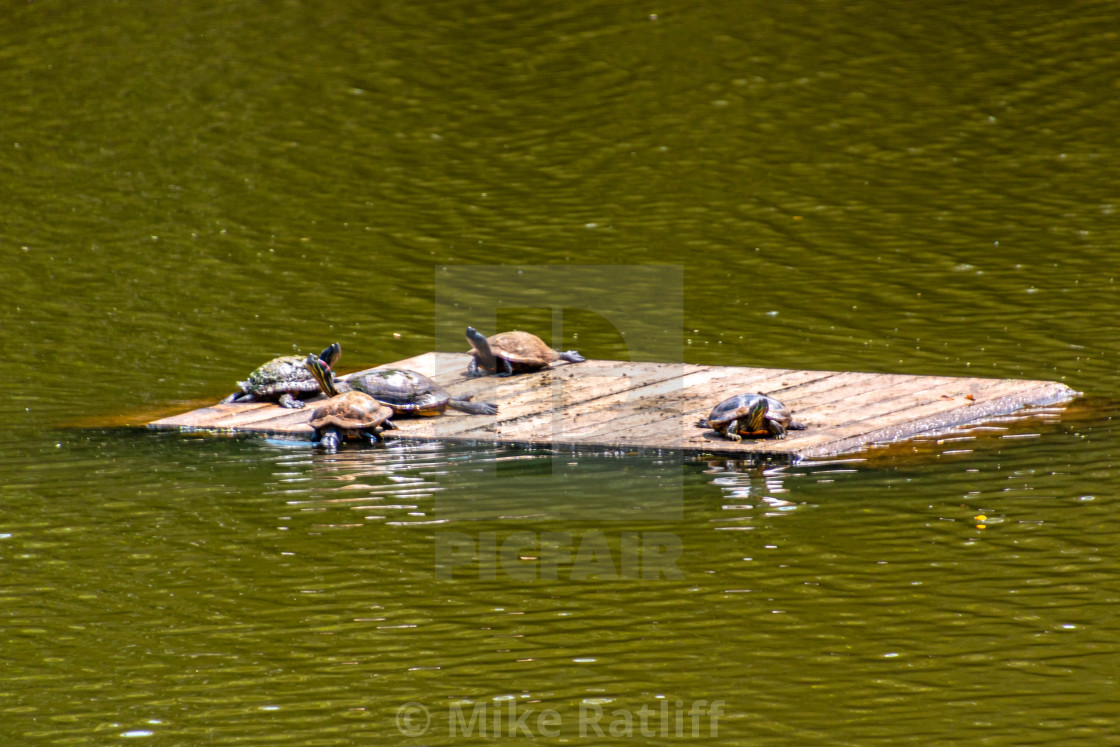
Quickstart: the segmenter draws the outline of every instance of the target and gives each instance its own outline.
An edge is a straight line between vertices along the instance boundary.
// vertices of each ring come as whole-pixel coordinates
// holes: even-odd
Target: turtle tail
[[[256,397],[250,391],[251,383],[248,381],[239,381],[238,386],[239,390],[221,400],[221,404],[242,403],[257,402]]]

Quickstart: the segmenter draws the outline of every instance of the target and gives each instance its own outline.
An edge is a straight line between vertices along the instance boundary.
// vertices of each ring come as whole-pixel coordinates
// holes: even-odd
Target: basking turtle
[[[805,425],[793,421],[791,412],[779,401],[760,392],[756,394],[738,394],[727,399],[715,406],[707,418],[699,420],[697,427],[714,429],[726,438],[735,441],[741,441],[743,437],[763,438],[768,437],[779,439],[785,438],[787,430],[798,430],[805,429]]]
[[[581,362],[587,360],[576,351],[559,352],[549,347],[537,336],[524,331],[515,331],[500,333],[487,338],[472,327],[467,327],[466,336],[473,348],[470,352],[473,357],[467,372],[469,376],[481,376],[491,374],[504,377],[517,373],[539,370],[559,360],[571,362]]]
[[[303,357],[295,355],[278,357],[262,365],[250,374],[248,380],[238,382],[239,391],[223,399],[221,403],[250,402],[276,400],[281,407],[293,409],[302,408],[307,404],[297,398],[303,395],[314,395],[320,392],[320,385],[308,370]],[[328,371],[336,364],[341,355],[341,346],[334,342],[316,358],[326,365]]]
[[[429,378],[413,370],[392,368],[377,368],[367,373],[350,377],[346,382],[339,384],[368,394],[392,408],[397,415],[438,416],[449,407],[471,414],[495,415],[499,410],[496,404],[470,401],[470,397],[454,397]]]
[[[335,381],[334,386],[340,391],[357,391],[365,393],[391,408],[396,415],[430,417],[438,416],[449,407],[472,414],[483,414],[492,415],[498,412],[497,406],[491,403],[472,403],[469,397],[454,397],[429,378],[413,370],[385,367],[349,377],[347,381]],[[312,356],[308,356],[306,363],[309,369],[314,365]]]
[[[309,423],[313,429],[312,444],[321,445],[329,451],[336,451],[341,441],[346,437],[360,438],[372,443],[382,440],[376,429],[389,430],[396,428],[389,420],[393,414],[393,410],[365,393],[351,390],[340,393],[331,379],[331,372],[323,362],[312,355],[307,360],[308,369],[330,399],[318,406],[313,412]]]

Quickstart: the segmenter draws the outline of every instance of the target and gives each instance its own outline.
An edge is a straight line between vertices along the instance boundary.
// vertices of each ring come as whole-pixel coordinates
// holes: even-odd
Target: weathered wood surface
[[[439,418],[393,419],[401,430],[388,435],[425,440],[477,441],[545,445],[568,445],[630,449],[660,449],[732,455],[762,454],[820,458],[856,451],[873,444],[899,441],[922,433],[1007,414],[1029,405],[1050,405],[1071,399],[1078,394],[1060,382],[731,367],[593,360],[577,364],[559,364],[544,371],[505,378],[489,377],[469,379],[464,375],[470,356],[453,353],[429,353],[387,365],[416,370],[436,380],[451,392],[500,405],[497,416],[469,415],[449,410]],[[791,432],[785,440],[760,439],[734,443],[694,424],[721,400],[735,393],[762,391],[783,401],[808,428]],[[151,428],[251,432],[310,438],[308,422],[313,407],[289,411],[272,404],[251,403],[212,406],[152,422]]]

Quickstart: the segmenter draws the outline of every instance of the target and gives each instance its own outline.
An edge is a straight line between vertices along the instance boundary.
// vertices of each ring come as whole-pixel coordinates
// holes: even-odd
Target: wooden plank
[[[287,409],[268,403],[248,403],[227,405],[219,404],[155,421],[149,425],[154,428],[178,428],[184,430],[211,430],[221,432],[254,432],[280,434],[311,434],[311,428],[307,425],[312,407],[300,409]]]
[[[424,423],[408,424],[408,435],[418,434],[436,438],[456,437],[461,440],[517,441],[532,430],[525,425],[562,411],[575,413],[581,410],[596,407],[592,403],[612,395],[624,395],[629,391],[652,383],[676,379],[699,367],[682,364],[637,364],[619,361],[590,361],[577,365],[558,366],[551,371],[505,378],[484,377],[470,381],[476,400],[495,402],[500,406],[497,416],[461,416],[448,423],[434,418]],[[453,393],[458,393],[469,385],[465,382],[451,382],[445,385]],[[542,443],[551,440],[532,438],[523,443]]]
[[[437,352],[430,352],[392,363],[387,364],[383,367],[406,368],[423,374],[438,381],[443,385],[455,380],[467,380],[466,371],[470,357],[462,354]],[[348,375],[340,378],[347,379]]]
[[[781,399],[794,411],[795,419],[805,421],[804,406],[811,404],[834,401],[851,395],[853,386],[857,381],[867,385],[894,380],[890,375],[813,371],[792,371],[765,369],[713,368],[700,375],[686,377],[681,388],[668,392],[659,392],[651,388],[634,393],[645,399],[642,407],[626,412],[625,402],[611,402],[604,410],[589,416],[568,429],[556,440],[560,442],[581,441],[603,445],[614,443],[622,445],[642,444],[657,448],[673,448],[690,443],[696,450],[729,448],[735,451],[765,451],[769,453],[786,453],[796,450],[795,442],[802,431],[792,431],[785,441],[751,441],[739,444],[729,442],[710,431],[696,428],[696,422],[707,415],[715,404],[735,392],[765,391]],[[907,381],[920,381],[923,377],[899,377]]]
[[[1034,392],[1040,383],[991,379],[965,379],[945,377],[898,376],[837,374],[845,379],[844,384],[827,393],[827,401],[813,396],[800,396],[796,388],[773,392],[795,413],[795,418],[811,426],[805,431],[790,431],[786,439],[780,442],[754,441],[728,445],[711,431],[687,432],[694,418],[686,417],[683,422],[668,423],[661,437],[651,439],[664,448],[678,442],[682,448],[708,449],[721,453],[792,453],[802,456],[825,456],[851,451],[873,443],[903,439],[935,428],[964,423],[1000,412],[1000,405],[990,406],[989,402],[1011,393]],[[1027,397],[1013,409],[1040,399],[1049,400],[1044,394],[1040,397]]]
[[[559,364],[543,371],[504,378],[492,377],[466,378],[469,356],[458,353],[428,353],[387,365],[420,371],[454,394],[500,405],[496,416],[469,415],[450,410],[439,418],[397,419],[399,437],[426,440],[475,441],[673,450],[748,456],[754,454],[823,457],[859,450],[872,444],[902,440],[932,430],[1007,414],[1028,405],[1047,405],[1072,399],[1077,393],[1056,382],[875,373],[702,366],[691,364],[591,360],[580,364]],[[718,402],[734,393],[763,391],[782,400],[809,429],[790,432],[785,440],[761,439],[734,443],[694,424]],[[269,403],[215,405],[155,421],[149,427],[263,433],[305,438],[311,433],[307,422],[317,400],[310,400],[311,407],[289,411]]]
[[[1068,401],[1078,394],[1061,383],[1042,381],[1007,381],[991,387],[978,387],[974,402],[961,398],[928,402],[906,411],[908,418],[904,420],[882,416],[852,423],[836,429],[830,438],[804,442],[798,450],[799,455],[805,457],[822,457],[858,450],[875,443],[890,443],[905,440],[919,434],[1007,414],[1031,405],[1045,405]]]
[[[557,434],[554,440],[561,443],[591,443],[599,445],[632,445],[639,442],[656,446],[657,430],[664,424],[689,418],[688,413],[696,409],[696,402],[702,397],[707,404],[702,413],[705,417],[714,404],[724,397],[711,401],[712,392],[752,391],[767,388],[767,384],[820,379],[821,372],[751,369],[708,369],[692,373],[678,380],[641,388],[605,399],[596,410],[579,414]],[[702,415],[698,414],[688,420],[691,427]],[[514,431],[511,436],[522,435]]]

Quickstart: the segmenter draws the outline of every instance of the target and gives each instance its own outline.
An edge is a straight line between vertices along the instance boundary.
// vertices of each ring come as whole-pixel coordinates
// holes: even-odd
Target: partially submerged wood
[[[590,360],[506,378],[466,378],[470,355],[453,353],[428,353],[387,365],[412,369],[429,376],[454,395],[498,403],[498,415],[469,415],[450,411],[436,418],[394,420],[400,429],[388,436],[425,440],[494,442],[533,445],[563,445],[625,449],[660,449],[724,455],[777,455],[820,458],[857,451],[873,444],[896,442],[927,432],[1010,413],[1026,406],[1054,404],[1072,399],[1078,394],[1063,384],[1046,381],[709,366],[686,364]],[[785,440],[761,439],[732,442],[694,424],[721,400],[735,393],[759,391],[781,400],[808,429],[790,432]],[[285,410],[271,403],[219,404],[152,422],[149,427],[265,434],[309,439],[310,410]]]

